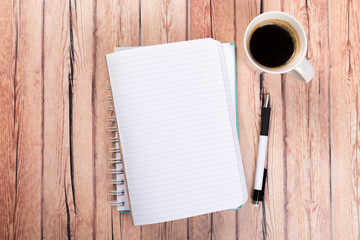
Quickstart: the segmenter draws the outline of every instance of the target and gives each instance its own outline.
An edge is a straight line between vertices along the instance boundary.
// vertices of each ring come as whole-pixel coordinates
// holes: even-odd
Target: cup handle
[[[308,83],[313,77],[315,73],[315,71],[313,67],[310,63],[305,57],[293,70],[289,72],[290,75],[304,82]]]

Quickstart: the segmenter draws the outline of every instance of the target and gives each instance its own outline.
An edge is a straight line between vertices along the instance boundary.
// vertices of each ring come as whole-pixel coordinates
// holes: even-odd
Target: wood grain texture
[[[190,0],[188,8],[188,25],[189,27],[187,36],[189,40],[212,37],[211,6],[211,0]],[[212,236],[212,232],[213,214],[204,214],[204,215],[192,217],[193,218],[188,219],[188,239],[210,239]]]
[[[307,57],[316,69],[316,73],[311,83],[307,85],[293,79],[289,75],[284,76],[285,119],[286,151],[286,218],[289,225],[293,224],[298,226],[287,230],[287,237],[305,239],[313,238],[322,239],[331,239],[330,230],[331,223],[330,214],[330,180],[329,170],[330,166],[329,149],[329,117],[328,82],[329,62],[320,56],[328,56],[328,35],[326,26],[328,26],[327,9],[327,3],[320,6],[316,3],[305,1],[290,5],[284,1],[284,10],[295,16],[302,24],[309,37]],[[313,21],[317,24],[309,24]],[[322,11],[320,14],[315,11]],[[320,57],[321,62],[317,62]]]
[[[74,237],[82,236],[87,239],[92,238],[95,234],[95,202],[94,159],[95,145],[93,119],[93,111],[95,107],[93,99],[93,83],[93,69],[95,65],[94,59],[96,51],[94,41],[94,13],[95,1],[91,4],[85,0],[81,1],[70,1],[69,13],[70,15],[70,52],[74,57],[70,56],[70,65],[72,65],[69,81],[71,81],[71,92],[69,92],[69,100],[71,100],[70,111],[71,117],[70,122],[72,138],[70,149],[72,149],[72,153],[70,157],[70,163],[72,166],[72,181],[74,193],[73,197],[75,209],[75,226]]]
[[[73,220],[75,216],[72,185],[71,182],[69,126],[69,78],[70,74],[69,48],[70,44],[69,37],[69,2],[58,1],[54,1],[50,4],[45,3],[44,10],[44,40],[43,38],[44,55],[44,129],[48,129],[44,132],[44,158],[43,191],[43,238],[48,239],[60,238],[64,239],[73,237],[75,225]]]
[[[141,1],[135,1],[129,0],[125,1],[116,1],[116,7],[119,11],[112,16],[117,16],[112,23],[113,29],[112,28],[113,39],[118,37],[117,41],[112,41],[110,46],[114,47],[121,46],[136,46],[141,45],[141,27],[140,17],[141,11]],[[130,213],[122,213],[118,218],[116,211],[113,211],[113,228],[116,229],[112,232],[116,233],[119,226],[120,234],[120,239],[127,239],[132,240],[141,239],[142,233],[142,228],[132,226],[132,221]],[[107,10],[112,12],[111,8]],[[115,239],[118,239],[114,233]],[[114,51],[110,48],[110,52]],[[118,26],[120,21],[120,27]]]
[[[306,161],[311,162],[306,171],[309,178],[309,190],[304,204],[306,207],[308,218],[306,222],[309,226],[310,230],[309,236],[305,236],[306,239],[331,239],[331,208],[330,203],[331,199],[330,170],[330,132],[329,128],[330,122],[329,116],[330,112],[329,89],[330,61],[328,57],[330,52],[329,45],[329,26],[328,5],[326,2],[306,1],[306,7],[307,23],[303,24],[307,26],[308,46],[308,50],[307,57],[314,67],[316,73],[308,89],[308,115],[307,124],[309,152],[309,159]]]
[[[167,1],[163,0],[156,0],[154,1],[141,1],[140,9],[141,19],[141,27],[140,31],[141,43],[143,45],[150,45],[164,43],[168,43],[168,37],[167,14]],[[165,226],[165,222],[160,224],[156,224],[148,225],[140,227],[141,229],[141,239],[148,240],[158,239],[162,239],[164,234]],[[124,231],[128,231],[125,228]]]
[[[360,44],[360,0],[304,0],[300,1],[238,0],[113,0],[23,1],[3,1],[0,7],[0,113],[0,239],[120,239],[124,240],[169,239],[360,239],[360,234],[360,140],[360,97]],[[166,223],[134,227],[129,213],[121,214],[109,206],[108,159],[106,92],[107,69],[104,55],[113,51],[116,46],[150,45],[206,37],[212,37],[223,42],[235,42],[237,49],[238,102],[240,142],[250,200],[238,211],[224,211]],[[305,28],[308,38],[308,58],[316,70],[315,78],[308,84],[301,83],[288,75],[259,75],[247,67],[243,51],[243,34],[248,23],[259,13],[273,10],[285,11],[297,17]],[[272,110],[267,164],[268,175],[264,202],[259,209],[252,206],[251,198],[256,162],[260,124],[261,91],[270,92]]]
[[[41,15],[43,4],[41,0],[29,2],[18,2],[18,35],[17,58],[16,70],[15,74],[16,84],[19,89],[16,102],[18,127],[17,172],[17,195],[15,201],[15,211],[14,215],[15,229],[14,233],[16,238],[23,239],[40,238],[42,234],[41,209],[42,209],[41,196],[42,167],[43,153],[43,104],[42,100],[43,88],[42,57],[42,40],[41,42],[43,20]],[[39,114],[32,114],[37,111]]]
[[[286,156],[286,164],[285,168],[286,174],[286,217],[288,224],[295,227],[287,230],[286,236],[290,239],[296,238],[303,239],[308,239],[311,235],[311,217],[309,209],[309,194],[311,190],[311,176],[309,171],[311,167],[309,137],[308,121],[309,115],[309,91],[310,85],[303,84],[299,81],[294,80],[290,75],[284,75],[284,96],[286,104],[284,109],[285,125],[285,132],[286,138],[285,142]],[[309,28],[307,10],[305,1],[300,1],[295,4],[284,3],[283,9],[298,18],[307,33]]]
[[[261,208],[255,208],[251,203],[255,172],[257,151],[260,128],[260,113],[261,109],[260,98],[260,81],[259,74],[255,73],[247,66],[244,53],[243,44],[244,33],[247,26],[253,18],[260,14],[261,5],[260,1],[250,1],[242,0],[236,2],[236,33],[237,59],[237,84],[238,98],[239,138],[248,192],[249,198],[248,203],[243,206],[238,212],[238,235],[239,239],[258,239],[263,238],[263,225],[262,212]]]
[[[360,205],[359,194],[359,142],[359,69],[358,65],[359,57],[359,49],[358,45],[359,37],[359,1],[340,2],[336,1],[330,1],[330,19],[331,33],[330,37],[331,51],[331,75],[330,79],[331,83],[330,90],[331,112],[330,117],[332,134],[331,135],[331,166],[332,218],[333,222],[332,235],[334,239],[346,238],[347,239],[359,239],[360,235],[359,214]]]
[[[235,42],[235,2],[232,0],[228,0],[224,1],[223,0],[219,1],[212,1],[211,8],[211,21],[212,37],[217,40],[221,42]],[[212,218],[212,234],[211,239],[237,239],[237,226],[238,222],[236,210],[228,210],[230,211],[214,212]]]
[[[286,165],[285,136],[285,131],[284,127],[286,126],[285,112],[284,89],[284,76],[278,75],[268,75],[264,74],[260,80],[262,86],[262,90],[271,94],[271,118],[269,139],[267,168],[269,173],[267,179],[267,186],[265,192],[265,201],[262,207],[263,223],[263,236],[269,239],[287,239],[286,208],[286,175],[284,169]],[[279,1],[263,1],[261,12],[270,11],[281,11],[283,7],[283,3]]]
[[[106,131],[108,111],[106,110],[108,105],[107,98],[107,84],[106,77],[106,63],[105,59],[97,56],[103,56],[111,50],[112,42],[111,34],[113,34],[112,27],[112,15],[106,14],[113,6],[113,1],[97,1],[94,7],[93,18],[94,29],[93,36],[93,43],[94,53],[92,79],[92,108],[93,116],[92,120],[93,128],[94,154],[93,158],[94,198],[94,233],[93,235],[95,239],[111,239],[112,235],[112,214],[111,209],[107,206],[110,200],[108,193],[111,186],[107,182],[102,180],[110,178],[108,171],[109,168],[108,163],[108,132]]]
[[[188,15],[187,0],[167,0],[166,5],[166,24],[167,42],[185,41],[187,38],[188,25],[187,24],[188,19],[187,18]],[[182,240],[186,240],[188,236],[188,221],[185,219],[181,220],[173,221],[165,223],[165,234],[164,238],[167,239]]]
[[[187,23],[186,25],[187,17],[187,8],[186,1],[157,0],[155,1],[143,1],[141,7],[141,12],[142,16],[141,21],[141,29],[142,45],[148,45],[178,41],[182,41],[186,40]],[[163,224],[151,225],[142,227],[142,235],[143,239],[156,239],[160,238],[177,239],[186,239],[187,235],[187,221],[180,220],[178,221],[168,222]],[[174,229],[184,229],[184,231],[174,231]]]
[[[15,1],[11,4],[6,4],[2,10],[6,11],[5,15],[12,18],[5,19],[3,28],[5,33],[4,41],[9,41],[13,43],[3,43],[2,48],[9,48],[1,50],[4,67],[1,71],[1,84],[4,93],[1,101],[4,107],[4,115],[1,122],[6,124],[1,127],[5,146],[1,149],[2,164],[6,168],[2,169],[1,194],[4,198],[1,203],[2,209],[0,214],[4,216],[4,225],[2,223],[1,238],[15,238],[22,239],[41,238],[42,232],[42,224],[41,213],[42,209],[41,198],[42,163],[43,157],[43,126],[42,89],[43,85],[42,64],[42,14],[42,1],[25,2]]]
[[[0,51],[0,102],[1,106],[0,125],[1,132],[0,137],[0,163],[2,167],[0,169],[0,190],[1,194],[0,201],[0,220],[1,224],[0,233],[0,238],[5,239],[14,239],[14,226],[15,200],[17,196],[16,186],[17,170],[18,128],[18,124],[16,120],[16,78],[15,80],[17,59],[16,60],[17,51],[18,37],[17,18],[13,2],[8,1],[0,5],[1,16],[0,25],[2,35],[0,42],[1,46]]]
[[[206,38],[211,37],[212,33],[211,10],[211,1],[209,0],[189,0],[188,7],[187,12],[188,10],[188,38],[189,40],[202,38]]]

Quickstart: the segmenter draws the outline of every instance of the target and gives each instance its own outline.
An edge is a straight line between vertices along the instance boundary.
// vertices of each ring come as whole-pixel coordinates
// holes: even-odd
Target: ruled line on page
[[[132,89],[134,88],[151,86],[155,83],[153,81],[157,80],[161,80],[165,82],[169,82],[169,80],[165,78],[165,80],[162,76],[161,78],[144,78],[136,79],[139,81],[134,81],[130,83],[125,83],[121,81],[115,82],[111,86],[116,88],[117,87],[121,87],[121,91],[124,89]],[[191,81],[195,79],[202,80],[206,80],[213,76],[214,73],[220,69],[213,69],[210,71],[208,70],[204,71],[200,71],[197,73],[202,73],[202,77],[194,76],[188,76],[188,74],[177,74],[175,77],[174,75],[172,80],[181,80],[180,84],[181,83],[185,83],[188,84],[187,81]],[[131,86],[131,88],[126,88],[127,86]],[[178,82],[174,82],[175,85]],[[147,86],[146,82],[147,83],[149,84]],[[141,85],[136,85],[136,84],[140,84]],[[156,83],[160,83],[162,82],[158,82]],[[186,78],[183,77],[186,76]]]

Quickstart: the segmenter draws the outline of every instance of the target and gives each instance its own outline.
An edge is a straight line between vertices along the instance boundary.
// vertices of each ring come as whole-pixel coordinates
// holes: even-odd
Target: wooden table
[[[331,0],[327,1],[237,0],[74,0],[64,1],[54,0],[4,1],[0,5],[0,235],[0,239],[61,239],[65,238],[90,239],[303,239],[360,239],[360,54],[360,0]],[[104,55],[111,52],[115,46],[130,46],[155,44],[201,38],[212,37],[223,42],[235,42],[237,46],[238,99],[240,140],[249,194],[253,185],[260,124],[260,93],[263,89],[271,93],[272,113],[269,137],[268,174],[264,203],[256,209],[249,200],[239,211],[226,211],[155,225],[132,227],[130,214],[121,214],[109,206],[109,190],[106,95],[107,70]],[[275,76],[254,74],[244,62],[243,33],[250,20],[263,11],[278,10],[287,12],[298,18],[307,32],[309,49],[307,56],[317,72],[309,85],[293,79],[288,75]]]

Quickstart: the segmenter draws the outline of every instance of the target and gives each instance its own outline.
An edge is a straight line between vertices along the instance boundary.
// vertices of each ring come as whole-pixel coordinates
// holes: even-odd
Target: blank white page
[[[238,163],[240,156],[239,146],[234,121],[234,117],[224,58],[221,46],[216,40],[204,39],[127,50],[107,55],[108,66],[112,88],[129,195],[132,216],[135,225],[149,224],[173,220],[237,207],[246,201],[247,196],[244,196],[245,186],[240,176]]]

